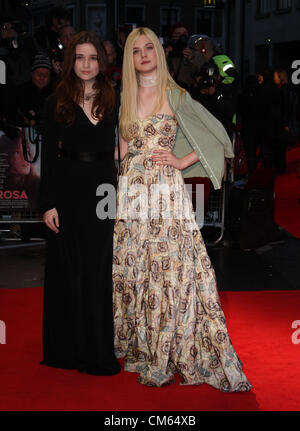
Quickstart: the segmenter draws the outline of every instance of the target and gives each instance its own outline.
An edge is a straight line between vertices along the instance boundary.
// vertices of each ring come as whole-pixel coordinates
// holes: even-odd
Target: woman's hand
[[[181,159],[176,157],[173,153],[165,150],[154,150],[153,152],[154,154],[152,158],[152,160],[158,164],[159,165],[167,165],[172,166],[177,169],[180,170],[183,168]]]
[[[58,214],[56,208],[54,208],[47,211],[43,214],[43,219],[47,227],[49,228],[56,233],[59,233],[58,226],[59,228],[59,219]]]

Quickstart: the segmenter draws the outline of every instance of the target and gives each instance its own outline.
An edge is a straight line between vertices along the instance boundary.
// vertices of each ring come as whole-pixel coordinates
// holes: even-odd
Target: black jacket
[[[195,88],[191,90],[191,94],[194,99],[199,101],[205,108],[221,122],[230,138],[231,137],[233,128],[233,118],[237,108],[238,89],[234,86],[230,84],[224,84],[220,83],[216,88],[214,95],[201,94],[199,89]]]

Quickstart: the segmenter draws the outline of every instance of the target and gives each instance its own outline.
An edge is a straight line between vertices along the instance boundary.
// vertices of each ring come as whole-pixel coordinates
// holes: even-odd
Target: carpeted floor
[[[76,372],[48,368],[39,364],[41,358],[42,288],[0,289],[0,320],[6,324],[6,344],[0,344],[0,411],[52,410],[149,411],[211,411],[300,410],[300,335],[292,327],[293,322],[300,321],[300,290],[287,290],[297,288],[299,281],[299,257],[294,255],[299,243],[300,231],[299,181],[296,177],[295,168],[300,159],[300,147],[295,147],[288,152],[288,173],[276,178],[275,190],[276,196],[275,221],[294,237],[282,244],[252,253],[263,258],[268,271],[264,274],[266,284],[271,276],[283,290],[243,291],[220,291],[221,303],[227,319],[227,324],[233,344],[244,365],[244,371],[253,385],[253,390],[249,393],[226,394],[206,385],[198,387],[181,387],[176,383],[159,389],[146,387],[137,383],[137,375],[122,371],[120,375],[109,377],[93,377]],[[220,279],[224,280],[231,275],[230,284],[238,267],[240,277],[243,267],[230,256],[228,261],[223,253],[220,264]],[[244,283],[250,287],[260,278],[260,273],[253,271],[252,276],[244,277]],[[295,339],[299,344],[292,344],[293,331]],[[254,259],[254,254],[249,253],[247,259]],[[283,264],[282,254],[286,258]]]
[[[1,383],[0,400],[0,410],[72,410],[104,410],[123,411],[129,410],[146,411],[204,411],[220,410],[224,411],[251,410],[300,410],[300,344],[296,345],[292,343],[292,322],[300,319],[300,291],[232,292],[221,292],[221,300],[233,344],[244,365],[245,372],[254,387],[250,393],[239,393],[231,394],[223,393],[207,385],[195,387],[181,387],[176,383],[159,389],[146,387],[136,382],[137,375],[122,370],[121,374],[113,377],[89,376],[73,371],[54,369],[40,365],[41,349],[42,288],[24,289],[0,289],[0,317],[5,321],[7,330],[7,344],[0,344],[0,379]]]
[[[298,165],[300,167],[300,145],[298,145],[288,149],[287,154],[287,169],[286,173],[277,177],[275,183],[275,222],[280,226],[284,228],[293,235],[298,238],[300,238],[300,207],[299,203],[300,195],[300,176],[298,179],[296,171]]]

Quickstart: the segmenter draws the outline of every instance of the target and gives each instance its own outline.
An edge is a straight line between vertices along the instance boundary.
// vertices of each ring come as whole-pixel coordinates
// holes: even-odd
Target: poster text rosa
[[[26,200],[29,198],[24,190],[20,191],[16,190],[6,190],[4,191],[0,190],[0,199],[5,200],[12,200],[10,199],[18,200],[22,200],[22,199]]]

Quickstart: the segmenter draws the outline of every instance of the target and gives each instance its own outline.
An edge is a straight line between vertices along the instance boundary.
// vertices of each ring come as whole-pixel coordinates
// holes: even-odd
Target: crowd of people
[[[120,373],[119,358],[125,358],[125,370],[139,374],[139,383],[159,387],[174,381],[174,373],[179,373],[182,385],[197,385],[205,383],[225,392],[249,391],[252,387],[244,373],[242,364],[231,342],[218,295],[215,274],[193,212],[191,202],[184,191],[184,176],[208,177],[216,190],[221,187],[224,171],[224,160],[234,158],[231,138],[237,122],[241,121],[249,170],[255,170],[259,161],[257,151],[259,145],[262,165],[284,171],[284,150],[293,126],[290,122],[292,105],[286,74],[279,69],[272,75],[263,72],[260,82],[256,76],[248,79],[243,94],[239,95],[239,77],[233,62],[206,36],[198,35],[191,39],[187,27],[181,22],[172,27],[169,39],[162,44],[153,31],[142,26],[127,33],[119,29],[117,41],[101,41],[95,33],[85,31],[76,33],[71,26],[67,15],[57,11],[47,16],[46,27],[37,32],[33,45],[38,51],[32,57],[29,81],[22,82],[19,73],[12,73],[8,86],[15,89],[2,107],[3,120],[21,126],[28,125],[40,128],[42,139],[42,172],[39,203],[47,231],[43,331],[43,365],[74,370],[94,375],[111,375]],[[156,186],[163,186],[171,190],[169,202],[162,192],[156,193]],[[109,217],[104,209],[116,203],[116,216]],[[2,32],[7,31],[10,23],[4,22]],[[109,194],[116,189],[117,202]],[[118,181],[115,160],[120,164]],[[123,192],[124,181],[131,190]]]
[[[169,37],[164,39],[163,45],[170,73],[174,80],[219,119],[231,138],[237,124],[241,127],[241,133],[249,174],[255,171],[259,163],[266,167],[273,167],[277,173],[283,173],[285,169],[285,155],[286,147],[294,142],[299,133],[299,108],[298,95],[290,83],[287,71],[280,69],[265,71],[249,76],[242,83],[232,60],[223,53],[213,39],[204,35],[191,35],[186,24],[178,23],[171,27]],[[37,30],[33,37],[23,36],[21,24],[8,17],[2,20],[1,29],[0,58],[5,61],[7,72],[7,84],[0,86],[0,112],[1,120],[5,119],[13,125],[22,126],[34,125],[39,123],[44,102],[57,85],[61,76],[64,54],[76,32],[70,22],[69,12],[63,8],[55,7],[47,14],[45,25]],[[122,25],[117,30],[115,39],[103,41],[109,65],[107,73],[117,86],[121,88],[123,52],[125,43],[130,30]]]

